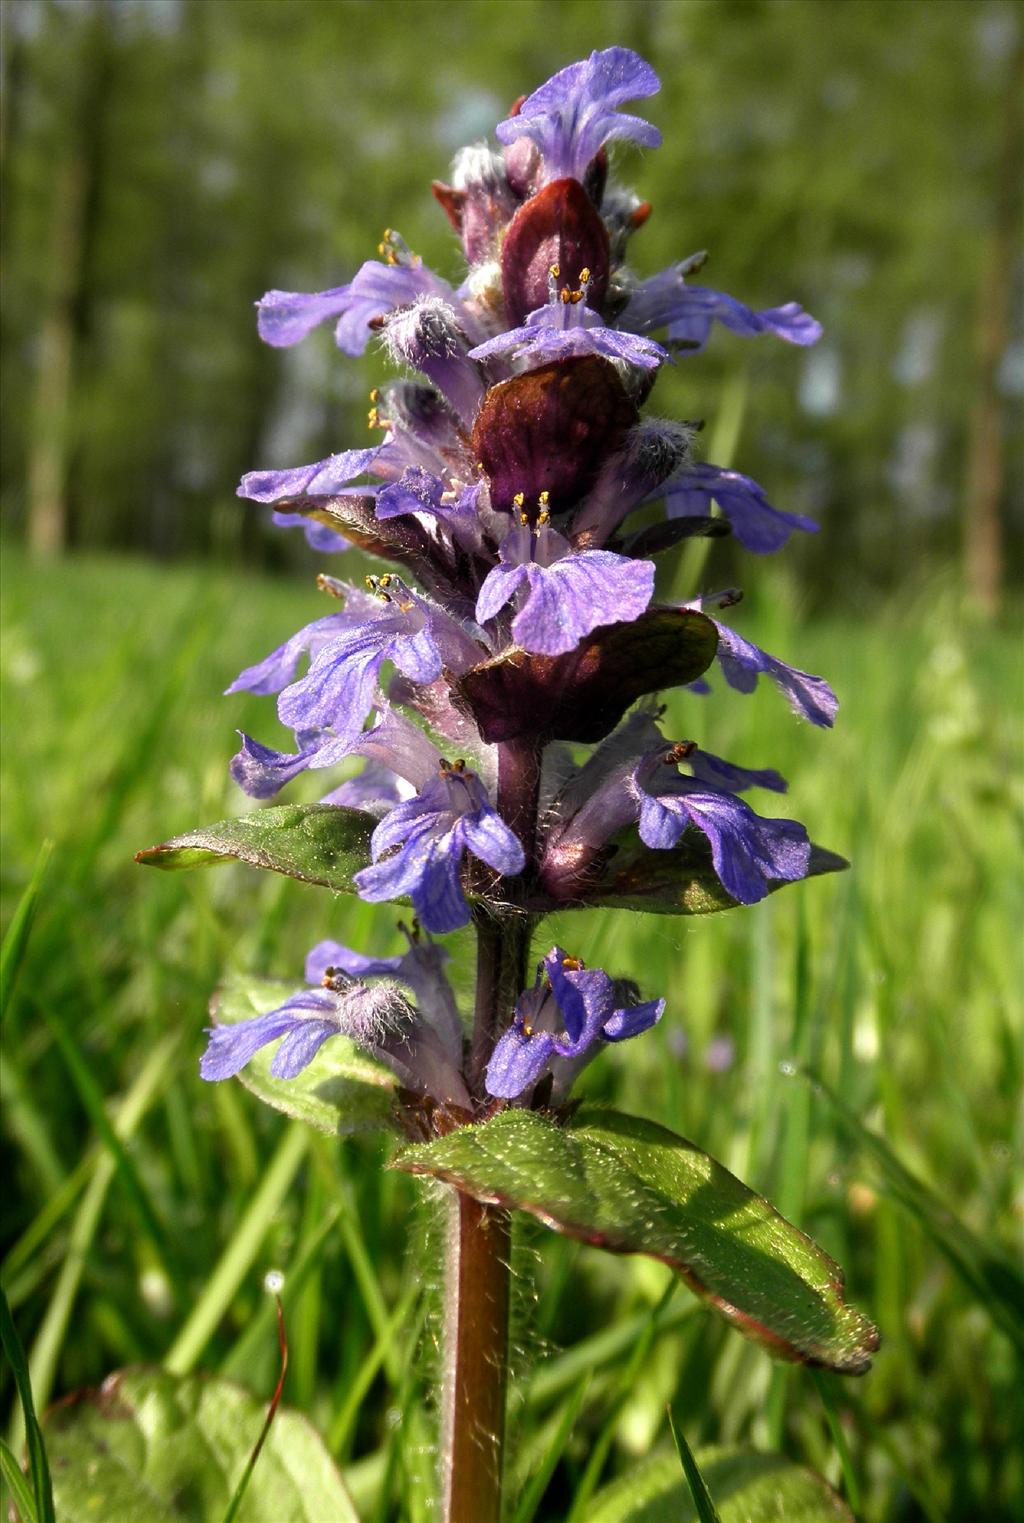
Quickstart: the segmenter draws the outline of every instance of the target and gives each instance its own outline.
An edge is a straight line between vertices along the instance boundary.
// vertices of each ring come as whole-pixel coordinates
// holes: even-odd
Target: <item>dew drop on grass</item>
[[[282,1292],[285,1282],[285,1276],[280,1270],[274,1269],[270,1269],[266,1274],[263,1282],[265,1291],[269,1294],[274,1295],[278,1295]]]

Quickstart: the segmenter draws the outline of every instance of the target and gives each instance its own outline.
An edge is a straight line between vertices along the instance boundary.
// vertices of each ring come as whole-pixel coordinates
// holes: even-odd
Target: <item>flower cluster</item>
[[[607,145],[618,137],[656,147],[658,129],[620,108],[659,89],[655,72],[632,51],[614,46],[564,69],[519,103],[496,130],[500,149],[474,145],[457,155],[451,183],[432,187],[461,241],[468,272],[458,286],[433,273],[393,230],[349,283],[311,295],[272,290],[258,303],[259,334],[272,346],[292,345],[327,320],[346,355],[379,341],[402,375],[372,392],[370,423],[379,440],[308,465],[247,473],[238,495],[273,508],[276,524],[301,527],[315,549],[341,553],[354,544],[395,566],[359,587],[322,575],[320,588],[341,603],[239,676],[230,690],[272,695],[295,748],[279,752],[245,735],[231,773],[252,798],[269,799],[299,774],[359,757],[363,769],[327,792],[325,802],[375,815],[370,862],[354,879],[365,900],[411,899],[423,934],[401,959],[370,960],[331,944],[310,953],[306,990],[266,1017],[213,1031],[202,1073],[213,1080],[236,1072],[260,1045],[281,1038],[273,1072],[295,1075],[332,1033],[346,1033],[396,1068],[407,1087],[467,1106],[459,1019],[431,936],[468,923],[467,893],[526,914],[600,900],[611,860],[628,838],[632,862],[669,853],[705,854],[727,895],[744,905],[809,872],[810,842],[797,821],[758,815],[740,794],[787,786],[775,770],[743,768],[661,731],[652,695],[668,685],[699,689],[713,660],[729,686],[749,693],[764,674],[812,725],[831,726],[837,703],[827,683],[762,651],[718,619],[738,594],[707,595],[680,607],[656,601],[654,557],[689,535],[730,533],[757,554],[775,550],[812,520],[774,508],[751,477],[692,458],[694,428],[642,413],[661,367],[703,346],[716,322],[741,335],[772,334],[798,346],[815,342],[820,326],[795,303],[760,311],[692,282],[703,254],[646,279],[633,275],[625,256],[651,208],[609,179]],[[662,1009],[553,947],[489,1058],[485,1089],[498,1101],[565,1091],[574,1073],[603,1044],[640,1033]],[[539,781],[525,809],[504,781],[526,755]]]

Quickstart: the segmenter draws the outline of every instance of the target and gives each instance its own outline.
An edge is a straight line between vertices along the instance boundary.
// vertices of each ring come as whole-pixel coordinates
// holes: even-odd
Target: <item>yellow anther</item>
[[[547,525],[550,521],[550,513],[546,508],[540,510],[536,520],[538,527]]]
[[[380,398],[380,391],[378,387],[373,387],[369,393],[369,399],[371,403],[377,403]]]
[[[528,1039],[534,1034],[532,1026],[528,1020],[524,1018],[522,1025],[522,1032]]]
[[[553,279],[558,279],[560,275],[560,268],[559,264],[555,263],[549,267],[549,273]]]
[[[379,577],[379,583],[381,587],[385,588],[389,587],[393,579],[392,573],[385,573]]]
[[[589,267],[584,267],[579,274],[579,283],[581,287],[587,284],[591,278],[591,272]]]
[[[548,490],[544,490],[539,494],[538,503],[541,508],[544,509],[548,507],[550,495]]]
[[[525,494],[521,491],[515,494],[513,498],[513,503],[516,508],[522,510],[525,504]]]
[[[583,970],[584,964],[582,960],[571,956],[567,956],[562,958],[562,969],[568,972],[574,972]]]
[[[519,515],[519,521],[521,526],[527,526],[530,522],[528,513],[522,510]]]

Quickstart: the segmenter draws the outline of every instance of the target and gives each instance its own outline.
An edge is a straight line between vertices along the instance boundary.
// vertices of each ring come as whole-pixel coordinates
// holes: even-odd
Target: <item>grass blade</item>
[[[304,1127],[292,1125],[286,1130],[262,1180],[232,1238],[214,1269],[207,1285],[164,1360],[164,1366],[171,1374],[182,1375],[190,1372],[202,1353],[259,1251],[273,1217],[279,1208],[306,1154],[310,1135]]]
[[[862,1509],[861,1493],[848,1443],[833,1398],[829,1383],[820,1372],[812,1370],[811,1375],[822,1402],[830,1432],[839,1458],[847,1500],[853,1513],[860,1516]]]
[[[0,1438],[0,1472],[22,1523],[39,1523],[34,1499],[24,1475],[13,1453],[5,1442]]]
[[[586,1510],[599,1483],[621,1413],[652,1346],[659,1324],[660,1317],[670,1302],[679,1284],[678,1278],[673,1278],[667,1285],[658,1302],[648,1315],[644,1329],[634,1346],[632,1354],[622,1369],[614,1386],[608,1410],[586,1465],[567,1523],[581,1523],[586,1516]]]
[[[52,1297],[35,1339],[29,1361],[32,1387],[41,1405],[45,1407],[51,1393],[58,1359],[89,1249],[97,1230],[106,1196],[114,1177],[114,1163],[110,1153],[98,1154],[92,1177],[73,1221],[64,1262]],[[172,1057],[179,1041],[179,1034],[173,1034],[155,1048],[120,1106],[114,1125],[119,1140],[124,1143],[131,1137],[161,1086],[170,1077]],[[16,1453],[25,1433],[20,1412],[16,1413],[11,1423],[10,1442]]]
[[[843,1125],[875,1161],[892,1195],[917,1221],[979,1301],[1020,1351],[1024,1352],[1024,1278],[1014,1264],[986,1244],[952,1214],[945,1202],[903,1165],[882,1138],[867,1128],[824,1081],[814,1073],[808,1075],[830,1104]]]
[[[12,1370],[20,1401],[34,1497],[34,1510],[36,1523],[54,1523],[55,1516],[51,1480],[45,1447],[36,1416],[30,1372],[23,1345],[16,1329],[5,1294],[0,1289],[0,1338],[5,1356]]]
[[[565,1449],[586,1396],[592,1373],[588,1370],[581,1378],[566,1405],[545,1454],[523,1494],[513,1519],[513,1523],[532,1523],[558,1463]]]
[[[693,1499],[699,1523],[721,1523],[721,1518],[690,1448],[682,1432],[677,1427],[670,1408],[667,1409],[668,1422],[684,1474]]]
[[[0,1021],[4,1016],[24,957],[38,905],[39,895],[53,848],[52,842],[46,840],[40,848],[30,880],[17,906],[0,948]]]

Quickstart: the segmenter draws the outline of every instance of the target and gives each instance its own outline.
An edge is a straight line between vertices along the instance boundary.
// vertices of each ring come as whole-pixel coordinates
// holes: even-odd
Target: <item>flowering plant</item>
[[[689,537],[732,534],[754,554],[773,551],[814,522],[774,508],[750,477],[694,458],[695,428],[643,412],[661,367],[702,348],[714,326],[811,345],[821,328],[795,302],[762,311],[692,282],[703,254],[646,279],[632,274],[626,252],[651,208],[609,177],[607,145],[617,138],[656,147],[658,129],[621,108],[659,89],[654,70],[633,52],[614,46],[557,72],[496,127],[500,148],[470,147],[456,157],[452,182],[432,187],[460,238],[469,269],[458,287],[432,272],[392,230],[349,283],[311,295],[272,290],[258,303],[259,334],[272,346],[291,345],[328,320],[343,353],[358,355],[376,338],[403,374],[373,392],[370,422],[380,440],[308,465],[248,473],[238,492],[332,556],[357,546],[392,565],[358,586],[324,574],[318,586],[339,604],[240,675],[228,690],[273,695],[295,747],[280,752],[245,734],[230,772],[252,799],[272,799],[298,775],[358,759],[361,771],[332,782],[319,805],[275,806],[181,836],[139,856],[164,868],[234,859],[414,910],[403,955],[380,958],[324,941],[307,954],[304,987],[265,1010],[222,996],[200,1072],[210,1082],[238,1075],[271,1104],[337,1131],[375,1120],[406,1134],[398,1166],[448,1183],[451,1204],[441,1479],[446,1519],[490,1523],[500,1515],[507,1351],[509,1211],[519,1209],[602,1248],[660,1256],[728,1319],[781,1356],[852,1372],[866,1368],[875,1330],[843,1301],[838,1267],[716,1162],[664,1128],[613,1112],[575,1108],[573,1082],[605,1046],[640,1036],[662,1017],[666,1002],[554,945],[530,968],[532,935],[547,912],[592,906],[692,915],[755,903],[784,884],[844,866],[791,818],[757,813],[743,795],[787,788],[776,770],[738,765],[664,729],[655,694],[674,686],[702,692],[710,669],[743,694],[765,676],[812,726],[831,726],[838,704],[828,683],[762,651],[720,618],[740,597],[732,589],[665,604],[655,594],[657,558]],[[446,976],[440,936],[472,922],[478,941],[476,1008],[467,1026]]]

